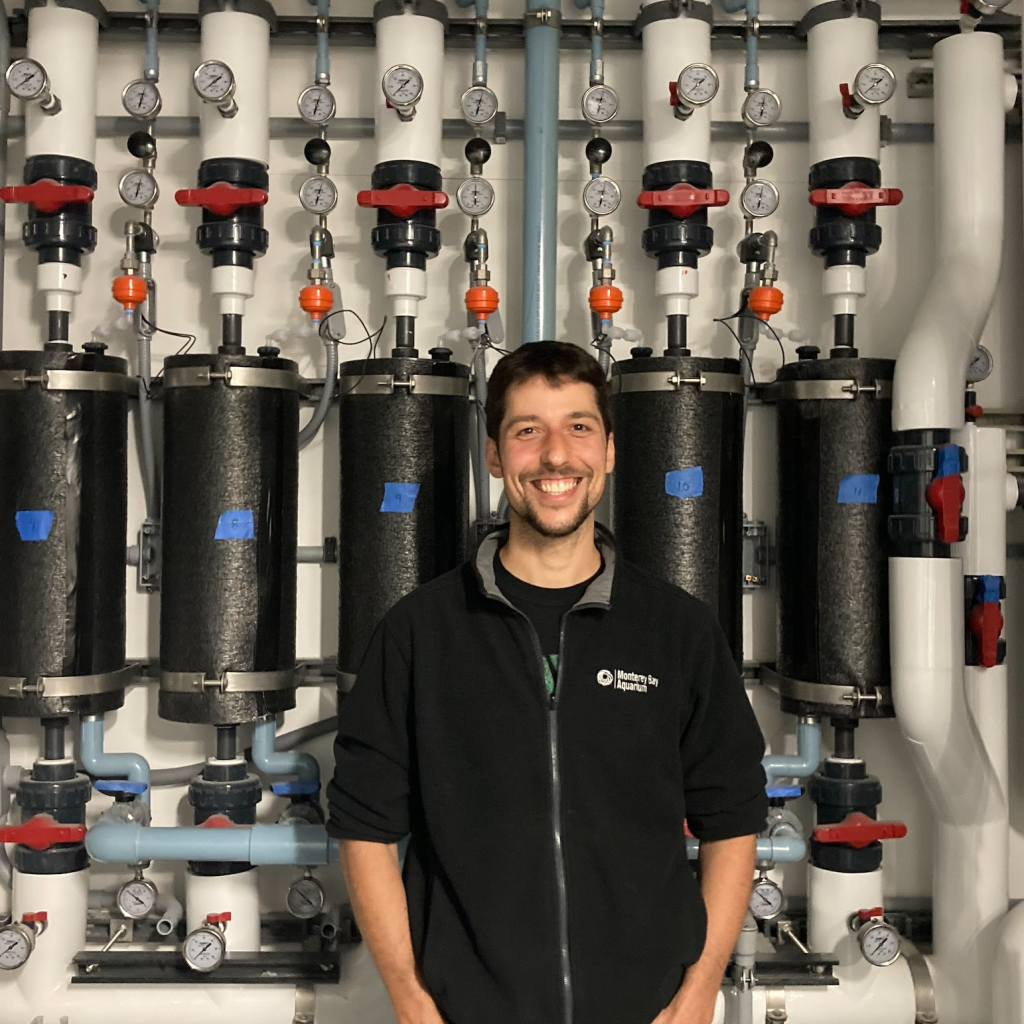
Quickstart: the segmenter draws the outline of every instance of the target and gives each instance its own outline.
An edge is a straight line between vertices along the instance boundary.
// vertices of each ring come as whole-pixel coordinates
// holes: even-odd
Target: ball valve
[[[728,190],[718,189],[698,189],[684,182],[663,190],[641,192],[636,203],[642,208],[653,210],[662,210],[682,219],[688,218],[703,208],[722,207],[728,204],[730,197]]]
[[[443,191],[425,190],[406,183],[399,183],[389,188],[362,190],[357,194],[357,203],[360,207],[382,209],[401,219],[408,219],[421,210],[433,210],[446,208],[449,202],[448,197]]]

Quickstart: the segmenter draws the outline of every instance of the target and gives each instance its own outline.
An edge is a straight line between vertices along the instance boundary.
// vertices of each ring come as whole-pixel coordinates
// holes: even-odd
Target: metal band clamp
[[[123,374],[113,372],[49,369],[41,372],[38,376],[29,374],[24,370],[14,370],[0,371],[0,390],[26,390],[30,384],[38,384],[43,390],[56,391],[83,391],[117,393],[133,396],[137,395],[137,381]]]
[[[854,380],[788,380],[772,384],[764,389],[765,401],[790,400],[854,400],[863,395],[883,400],[891,400],[893,391],[892,380],[876,380],[871,384],[864,384]]]
[[[225,672],[221,678],[209,678],[202,672],[175,672],[161,671],[160,676],[160,689],[171,692],[203,694],[211,692],[226,694],[231,693],[246,693],[280,691],[292,688],[296,685],[294,669],[266,672]]]
[[[83,676],[49,677],[10,677],[0,676],[0,699],[55,698],[81,697],[97,695],[126,688],[137,674],[137,666],[131,665],[117,671]]]
[[[799,38],[805,38],[810,29],[830,21],[855,17],[868,18],[881,25],[882,21],[881,5],[873,0],[830,0],[810,9],[796,25],[794,34]]]
[[[346,387],[344,377],[339,388],[339,396],[343,399],[352,395],[389,395],[402,391],[416,395],[445,396],[469,398],[469,380],[464,377],[441,377],[428,374],[415,374],[406,379],[396,379],[391,373],[381,375],[365,375],[350,387]]]
[[[711,4],[696,0],[660,0],[660,2],[649,4],[641,10],[634,22],[633,29],[634,37],[640,38],[645,27],[658,21],[674,19],[684,14],[689,18],[703,21],[713,26],[714,22],[713,10]]]
[[[891,687],[885,686],[876,687],[870,692],[860,690],[856,686],[806,682],[792,679],[781,675],[766,666],[761,667],[761,677],[766,686],[781,696],[802,702],[841,707],[845,705],[850,705],[857,709],[866,704],[873,705],[879,709],[893,707]]]
[[[912,942],[906,939],[901,940],[902,951],[910,972],[915,998],[915,1024],[938,1024],[939,1018],[937,1012],[934,984],[927,961]]]
[[[248,387],[286,390],[302,393],[305,386],[301,377],[293,371],[267,368],[232,366],[224,371],[217,371],[205,366],[175,367],[167,369],[163,376],[163,388],[200,387],[209,386],[215,381],[221,381],[228,387]]]
[[[741,375],[718,372],[701,372],[695,377],[684,377],[675,372],[663,372],[650,372],[622,374],[613,378],[612,385],[613,394],[633,392],[668,391],[678,391],[685,387],[694,387],[703,392],[721,393],[742,395],[745,391]]]
[[[775,986],[768,986],[765,990],[765,1005],[766,1009],[765,1018],[766,1024],[785,1024],[788,1020],[788,1014],[786,1008],[786,992],[784,988]]]

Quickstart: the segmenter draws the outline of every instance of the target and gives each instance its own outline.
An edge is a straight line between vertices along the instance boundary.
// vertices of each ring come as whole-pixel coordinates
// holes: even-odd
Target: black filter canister
[[[127,530],[127,415],[129,382],[126,361],[96,352],[75,352],[64,346],[40,351],[0,351],[0,526],[0,676],[27,680],[26,696],[0,695],[0,715],[38,717],[101,713],[122,705],[125,691],[111,676],[125,669],[125,549]],[[84,688],[100,692],[67,695],[67,684],[49,687],[66,695],[46,696],[46,677],[98,677],[107,679],[82,680]],[[35,689],[43,678],[43,696]]]
[[[343,364],[340,369],[339,672],[342,688],[350,686],[373,629],[393,604],[411,590],[460,564],[466,557],[469,481],[468,367],[448,360],[402,359],[359,360]]]
[[[834,718],[892,716],[891,704],[874,698],[879,687],[889,687],[887,521],[891,508],[891,488],[885,467],[891,444],[891,385],[895,363],[891,360],[850,358],[804,359],[784,365],[777,376],[778,482],[777,560],[778,564],[778,674],[783,677],[783,709],[796,714],[826,714]],[[810,691],[784,684],[788,680],[857,688],[867,700],[823,703],[799,698]]]
[[[613,424],[616,452],[613,498],[614,530],[624,558],[700,598],[715,611],[738,664],[742,660],[741,575],[743,390],[739,362],[732,359],[642,356],[620,361],[613,367]],[[704,387],[694,383],[703,377]]]
[[[175,356],[165,360],[163,544],[159,715],[173,721],[221,724],[249,722],[294,706],[294,688],[268,680],[265,689],[250,678],[252,689],[226,692],[205,686],[192,693],[182,676],[201,673],[208,680],[223,680],[226,673],[283,673],[295,668],[299,394],[296,363],[274,356],[200,355]]]

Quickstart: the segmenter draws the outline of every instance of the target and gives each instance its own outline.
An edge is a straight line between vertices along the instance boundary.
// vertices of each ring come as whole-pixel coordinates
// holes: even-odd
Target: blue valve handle
[[[767,786],[766,793],[769,799],[795,799],[801,796],[804,790],[799,786]]]
[[[272,783],[271,788],[272,793],[279,796],[312,796],[317,794],[320,788],[318,783],[314,782],[286,781]]]
[[[107,794],[127,793],[134,795],[140,795],[145,792],[148,787],[144,783],[121,780],[97,780],[94,784],[95,788],[100,792]]]

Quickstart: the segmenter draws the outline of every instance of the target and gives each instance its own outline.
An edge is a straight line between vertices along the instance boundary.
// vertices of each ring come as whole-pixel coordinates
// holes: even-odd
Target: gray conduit
[[[325,342],[326,356],[326,366],[323,390],[319,403],[311,419],[299,433],[298,438],[298,443],[299,450],[304,449],[315,437],[327,416],[330,410],[334,395],[338,371],[338,343],[329,340]]]
[[[156,302],[156,286],[153,280],[148,254],[142,253],[140,257],[142,271],[148,286],[147,298],[138,306],[135,316],[139,370],[139,396],[138,409],[143,485],[147,520],[156,521],[160,514],[153,426],[153,408],[150,396],[151,374],[151,341],[157,321]]]

